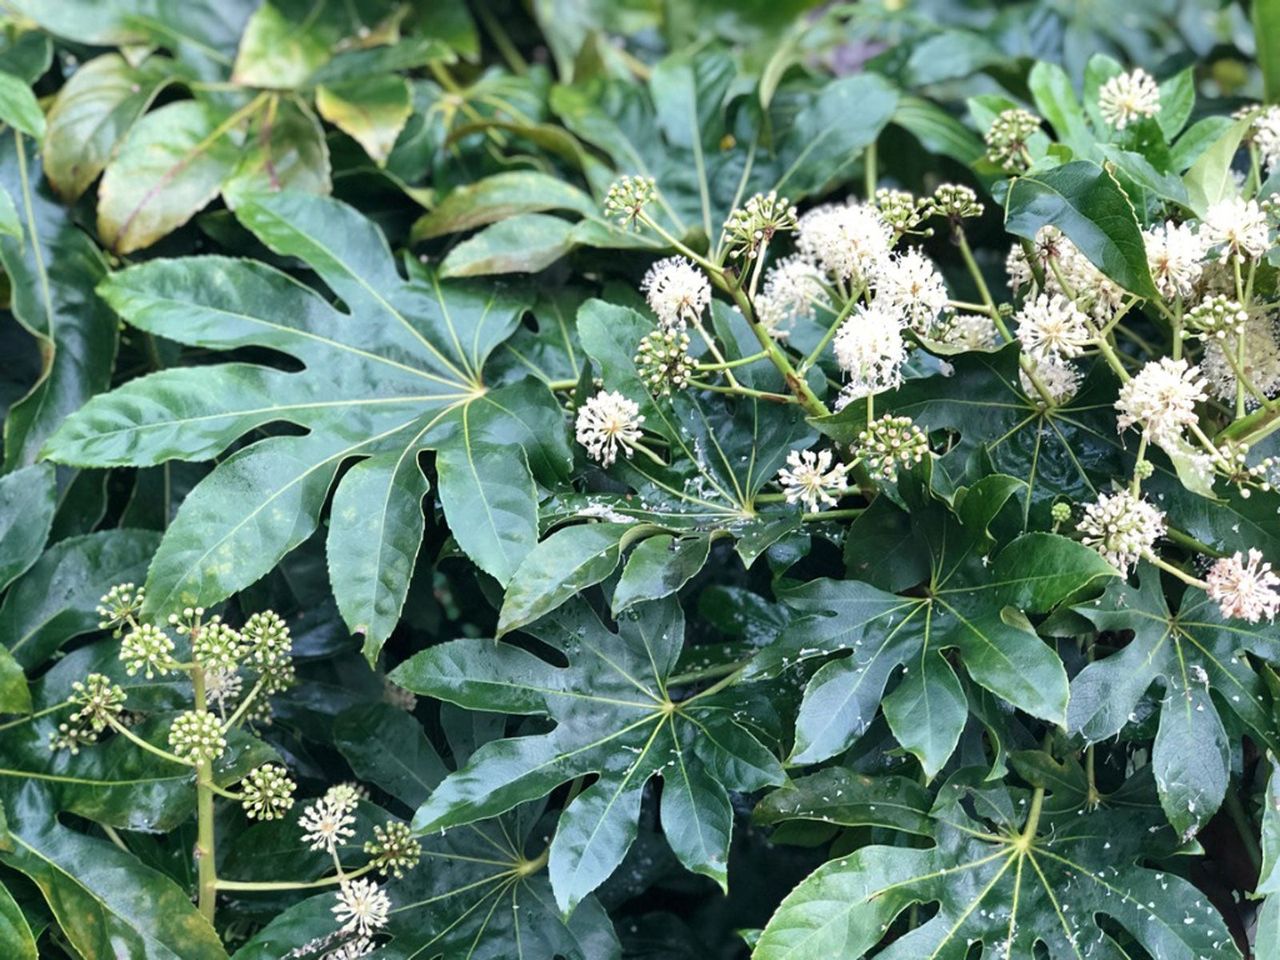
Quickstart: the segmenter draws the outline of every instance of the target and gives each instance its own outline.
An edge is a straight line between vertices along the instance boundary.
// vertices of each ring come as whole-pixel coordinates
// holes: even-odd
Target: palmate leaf
[[[676,237],[700,236],[714,246],[730,209],[755,193],[773,190],[796,201],[847,175],[864,149],[893,117],[898,93],[883,79],[867,73],[837,79],[821,87],[786,84],[775,93],[763,118],[754,103],[733,101],[739,92],[737,64],[729,53],[715,48],[672,54],[655,66],[646,86],[614,79],[554,88],[550,105],[567,129],[611,158],[613,170],[592,168],[587,171],[601,196],[612,177],[623,174],[654,176],[663,199],[651,211]],[[600,246],[633,245],[626,233],[585,220],[574,234],[580,242]]]
[[[387,960],[617,960],[621,949],[607,913],[594,898],[588,898],[566,919],[555,904],[546,875],[546,851],[539,852],[537,804],[496,819],[450,831],[445,836],[424,838],[421,864],[387,887],[392,902],[388,924],[383,930],[376,955]],[[234,960],[277,960],[319,938],[329,938],[326,950],[338,948],[343,939],[334,939],[333,893],[308,899],[281,914],[234,954]],[[319,958],[324,948],[293,955]]]
[[[1148,956],[1174,960],[1228,960],[1241,956],[1220,917],[1203,894],[1180,876],[1136,865],[1139,858],[1170,853],[1175,845],[1158,809],[1127,796],[1104,799],[1098,810],[1087,806],[1082,777],[1053,778],[1051,799],[1036,813],[1026,791],[977,784],[981,771],[962,771],[942,788],[933,808],[936,845],[929,849],[883,846],[865,847],[819,868],[783,901],[757,943],[752,960],[857,960],[869,953],[897,917],[914,904],[938,904],[936,915],[875,953],[877,960],[963,960],[979,942],[984,956],[1027,958],[1044,955],[1054,960],[1096,960],[1132,956],[1125,944],[1137,943]]]
[[[1152,765],[1161,802],[1173,828],[1186,838],[1196,834],[1217,810],[1227,790],[1231,771],[1230,738],[1219,714],[1219,704],[1227,706],[1270,750],[1280,749],[1275,709],[1264,682],[1249,663],[1247,653],[1275,660],[1280,653],[1271,627],[1222,618],[1216,604],[1198,589],[1188,588],[1176,613],[1170,611],[1157,570],[1144,565],[1137,587],[1117,579],[1097,601],[1074,608],[1101,630],[1118,637],[1131,630],[1134,637],[1117,652],[1088,665],[1072,680],[1068,727],[1092,743],[1113,737],[1133,720],[1138,702],[1153,685],[1161,686],[1159,726],[1152,754]]]
[[[946,650],[957,649],[969,678],[1017,708],[1059,725],[1066,721],[1067,675],[1055,652],[1036,635],[1022,614],[1046,612],[1092,585],[1116,575],[1113,568],[1085,546],[1051,533],[1021,535],[991,559],[987,526],[1019,486],[1012,478],[994,474],[957,493],[952,506],[908,490],[915,545],[928,556],[928,576],[922,588],[903,596],[857,581],[815,580],[784,594],[785,604],[807,615],[795,621],[749,665],[747,676],[771,676],[801,661],[849,652],[823,665],[809,681],[797,720],[792,762],[813,763],[840,753],[867,729],[881,706],[895,738],[919,759],[928,777],[936,774],[951,756],[969,714],[964,692]],[[901,671],[895,689],[883,697],[885,687]]]
[[[75,225],[68,211],[55,197],[41,173],[36,143],[16,134],[0,136],[0,186],[13,199],[22,227],[18,236],[0,235],[0,263],[8,277],[12,293],[10,308],[16,321],[36,340],[42,363],[38,378],[25,396],[11,405],[3,426],[4,448],[3,469],[8,470],[34,462],[42,445],[66,417],[109,384],[117,346],[117,324],[106,304],[93,291],[107,270],[102,255],[92,240]]]
[[[48,791],[38,782],[0,781],[0,802],[8,819],[8,833],[0,839],[0,862],[26,875],[39,887],[66,938],[80,957],[122,960],[226,960],[227,955],[213,926],[197,912],[187,893],[166,876],[106,840],[91,837],[60,824]]]
[[[1027,480],[1023,525],[1029,528],[1047,517],[1050,503],[1057,498],[1092,501],[1113,477],[1126,475],[1128,456],[1115,425],[1114,405],[1116,386],[1109,372],[1099,364],[1090,374],[1075,397],[1064,405],[1048,410],[1019,386],[1016,345],[994,354],[970,353],[951,358],[952,370],[948,375],[909,380],[901,388],[876,397],[876,409],[912,417],[923,429],[959,431],[960,436],[947,456],[939,460],[938,467],[955,485],[987,472],[986,463],[995,471]],[[819,429],[840,442],[852,443],[866,422],[865,403],[853,403],[839,413],[814,422]],[[935,475],[935,486],[943,481]]]
[[[379,230],[350,207],[327,198],[285,192],[238,197],[235,216],[274,251],[302,259],[342,302],[334,306],[306,286],[261,263],[210,256],[156,260],[111,276],[102,292],[121,315],[140,329],[194,346],[220,350],[256,346],[284,353],[304,365],[297,373],[245,362],[171,369],[132,381],[82,410],[48,446],[46,453],[57,461],[105,466],[210,459],[248,432],[280,420],[306,428],[305,436],[269,436],[225,458],[188,496],[158,550],[147,581],[149,609],[215,602],[255,581],[313,532],[334,478],[346,460],[361,460],[338,484],[328,536],[331,582],[347,625],[366,634],[366,654],[374,656],[397,620],[424,529],[420,502],[427,488],[417,454],[438,448],[439,494],[456,539],[480,566],[505,584],[537,538],[537,481],[550,484],[567,476],[570,459],[561,412],[550,391],[530,380],[488,390],[482,373],[488,354],[512,332],[527,303],[522,295],[493,286],[445,283],[419,268],[403,279]]]
[[[639,403],[646,429],[667,445],[669,466],[659,465],[641,455],[619,460],[610,470],[640,496],[616,495],[562,496],[542,511],[543,522],[556,526],[584,518],[605,519],[606,523],[560,527],[531,551],[511,580],[499,620],[500,634],[530,623],[585,587],[601,582],[617,568],[626,549],[634,546],[613,599],[614,615],[635,603],[671,595],[696,574],[708,557],[711,541],[722,536],[734,537],[740,557],[748,567],[771,544],[800,525],[799,509],[791,506],[756,507],[756,496],[775,476],[790,449],[807,447],[815,437],[799,406],[745,397],[730,405],[708,393],[688,389],[659,400],[650,395],[634,364],[636,346],[655,326],[635,310],[590,299],[578,312],[578,330],[583,348],[599,370],[606,389],[618,391]],[[729,336],[748,335],[740,314],[718,304],[715,321]],[[777,372],[759,373],[747,369],[739,377],[748,386],[773,392],[783,389]]]
[[[481,640],[456,640],[420,652],[393,672],[392,679],[405,688],[472,709],[552,718],[557,726],[549,733],[488,742],[433,792],[414,817],[415,830],[428,834],[500,814],[525,801],[542,797],[575,777],[598,776],[563,812],[550,851],[551,880],[558,906],[568,912],[613,872],[634,840],[645,785],[655,774],[663,777],[661,820],[668,842],[684,866],[725,884],[732,815],[727,790],[751,791],[782,782],[782,768],[770,750],[734,719],[735,702],[726,692],[675,699],[667,685],[683,646],[684,618],[677,604],[667,601],[639,606],[623,615],[615,636],[582,601],[566,604],[528,629],[564,656],[569,666],[560,668],[514,645]]]

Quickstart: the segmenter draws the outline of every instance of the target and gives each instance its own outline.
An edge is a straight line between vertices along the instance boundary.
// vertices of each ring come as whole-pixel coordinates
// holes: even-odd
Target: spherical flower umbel
[[[1211,205],[1206,212],[1201,227],[1200,235],[1208,248],[1217,249],[1220,262],[1243,261],[1258,259],[1265,255],[1270,246],[1270,224],[1266,213],[1255,200],[1247,200],[1237,197],[1231,197]]]
[[[1078,367],[1069,361],[1052,355],[1041,358],[1030,356],[1030,368],[1036,379],[1048,394],[1053,406],[1063,406],[1074,398],[1079,389],[1083,376]],[[1042,404],[1045,399],[1025,369],[1020,367],[1019,374],[1020,386],[1027,397]]]
[[[1082,542],[1096,551],[1126,575],[1142,557],[1151,556],[1154,543],[1164,534],[1166,526],[1163,511],[1129,491],[1125,490],[1114,494],[1102,494],[1096,502],[1086,505],[1078,529],[1083,534]]]
[[[982,216],[985,206],[978,201],[976,192],[971,187],[955,184],[942,184],[935,191],[933,197],[928,201],[930,213],[955,221]]]
[[[798,222],[797,247],[801,255],[840,281],[858,285],[866,283],[874,277],[890,252],[893,238],[892,230],[874,207],[864,204],[832,205],[811,209]]]
[[[639,412],[638,404],[616,391],[601,391],[584,403],[576,415],[576,440],[586,448],[589,456],[606,468],[614,463],[620,450],[629,458],[642,434],[640,425],[645,418]]]
[[[368,936],[386,925],[391,904],[390,898],[374,881],[362,878],[343,882],[337,895],[337,904],[331,909],[343,932]]]
[[[172,656],[175,646],[171,638],[163,631],[151,624],[142,624],[124,635],[118,656],[125,665],[126,673],[132,676],[142,671],[147,679],[151,679],[156,675],[164,676],[177,668],[177,660]]]
[[[96,734],[102,731],[121,715],[127,695],[121,687],[102,674],[92,673],[87,676],[83,682],[77,681],[72,684],[72,694],[68,700],[79,708],[69,716],[68,721],[71,726],[89,730]]]
[[[788,503],[803,503],[809,513],[815,513],[827,506],[833,506],[848,490],[847,472],[850,466],[834,461],[833,452],[828,448],[816,453],[812,450],[792,451],[788,454],[787,465],[779,470],[778,481],[783,489]]]
[[[285,767],[269,762],[253,770],[240,784],[241,802],[246,815],[249,819],[270,820],[280,819],[293,807],[296,784],[287,774]]]
[[[1175,444],[1181,439],[1184,429],[1198,421],[1194,405],[1207,399],[1204,389],[1207,384],[1196,367],[1189,366],[1186,359],[1163,358],[1146,363],[1140,372],[1121,387],[1115,407],[1119,414],[1117,421],[1118,429],[1123,430],[1135,424],[1140,425],[1148,438],[1159,444]]]
[[[930,200],[916,197],[908,191],[886,188],[879,188],[874,195],[874,203],[883,221],[891,227],[894,233],[901,235],[910,232],[923,221],[930,211]]]
[[[620,225],[627,227],[634,225],[642,211],[656,196],[657,191],[654,178],[641,176],[623,176],[611,185],[606,196],[604,207],[607,214],[615,217]]]
[[[825,302],[828,298],[819,269],[798,255],[779,260],[766,274],[762,290],[755,297],[754,305],[757,318],[773,338],[781,340],[789,336],[790,328],[797,319],[814,317],[817,304]]]
[[[901,384],[901,366],[906,361],[907,348],[898,319],[875,303],[870,308],[860,304],[852,315],[841,324],[833,339],[832,346],[837,363],[849,379],[848,396],[852,398],[878,393]]]
[[[929,333],[935,319],[947,306],[949,297],[943,278],[932,261],[918,250],[913,249],[903,254],[887,258],[875,280],[875,304],[891,313],[901,313],[914,330],[922,334]]]
[[[1091,339],[1086,317],[1072,301],[1061,295],[1042,294],[1025,304],[1015,317],[1018,323],[1018,337],[1026,353],[1038,359],[1049,358],[1068,358],[1080,355]]]
[[[210,762],[221,757],[227,746],[222,721],[215,715],[203,709],[180,714],[171,725],[168,738],[169,745],[176,755],[192,763]]]
[[[298,821],[299,826],[303,832],[303,841],[309,843],[312,850],[324,850],[331,853],[339,846],[346,844],[355,834],[353,827],[355,821],[354,812],[356,804],[334,795],[332,789],[324,796],[306,805]]]
[[[1150,272],[1160,294],[1167,299],[1190,296],[1202,273],[1206,245],[1191,226],[1168,221],[1161,226],[1143,232]]]
[[[886,415],[874,421],[858,435],[856,447],[863,461],[871,472],[891,481],[896,480],[899,470],[920,462],[929,454],[928,437],[909,417]]]
[[[1264,616],[1271,622],[1280,608],[1280,593],[1275,588],[1280,585],[1280,578],[1272,570],[1272,565],[1264,560],[1260,551],[1250,548],[1246,559],[1239,551],[1232,556],[1218,559],[1210,568],[1206,577],[1209,597],[1218,603],[1223,616],[1242,619],[1254,624]]]
[[[765,194],[755,194],[743,206],[733,210],[724,225],[723,240],[731,257],[756,258],[763,247],[779,232],[794,230],[797,224],[797,211],[787,198],[778,196],[773,190]]]
[[[1132,123],[1144,118],[1154,117],[1160,110],[1160,92],[1155,80],[1141,68],[1119,75],[1108,80],[1099,90],[1098,107],[1103,120],[1114,129],[1123,130]]]
[[[991,350],[1002,344],[1001,333],[991,317],[985,314],[955,314],[948,320],[941,332],[941,341],[948,345],[969,350]]]
[[[256,613],[249,617],[240,632],[248,648],[247,654],[254,664],[261,665],[271,665],[291,658],[292,645],[290,631],[284,620],[272,610],[265,610]]]
[[[1236,366],[1240,366],[1248,382],[1265,396],[1274,397],[1280,393],[1280,343],[1275,320],[1265,314],[1248,315],[1243,325],[1240,338],[1244,348],[1243,363],[1237,357],[1238,342],[1234,337],[1206,339],[1201,366],[1215,396],[1228,403],[1234,400],[1237,385]],[[1246,404],[1251,407],[1256,406],[1258,401],[1246,391]]]
[[[1264,169],[1271,173],[1280,163],[1280,107],[1270,106],[1257,113],[1253,127],[1253,139],[1259,151]]]
[[[1225,296],[1218,295],[1206,299],[1189,311],[1186,316],[1187,329],[1183,335],[1189,337],[1198,337],[1205,340],[1234,338],[1243,332],[1249,319],[1249,314],[1238,302]]]
[[[108,592],[101,597],[95,613],[101,618],[98,629],[112,629],[117,638],[121,635],[124,625],[139,613],[145,599],[145,589],[130,582],[112,586]]]
[[[404,871],[411,870],[418,865],[421,855],[421,846],[408,825],[399,821],[391,820],[384,826],[374,825],[374,839],[366,842],[364,846],[365,853],[369,854],[383,876],[390,874],[398,879],[402,877]]]
[[[193,632],[192,654],[197,663],[205,668],[228,670],[236,668],[245,652],[245,642],[239,633],[216,616]]]
[[[1030,160],[1027,150],[1027,143],[1030,137],[1040,130],[1041,119],[1025,110],[1016,108],[1003,111],[996,117],[984,137],[987,147],[987,159],[1009,173],[1020,172],[1028,168]]]
[[[654,330],[640,340],[634,360],[638,375],[655,397],[669,396],[673,390],[681,390],[686,387],[694,371],[695,361],[689,353],[690,337],[682,330]]]
[[[641,283],[641,289],[663,328],[668,330],[682,327],[689,322],[697,322],[710,303],[711,287],[706,275],[691,261],[682,256],[674,256],[655,262],[649,269]]]

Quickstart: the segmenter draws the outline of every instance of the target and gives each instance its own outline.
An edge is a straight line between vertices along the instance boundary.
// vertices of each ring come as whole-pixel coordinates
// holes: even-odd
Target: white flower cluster
[[[711,299],[710,284],[705,274],[689,259],[677,255],[655,262],[649,269],[641,283],[641,289],[664,330],[682,330],[687,324],[699,322]]]
[[[799,451],[793,450],[788,454],[787,466],[779,470],[778,481],[784,491],[787,503],[803,502],[808,512],[814,513],[826,506],[833,506],[848,490],[847,475],[850,465],[834,462],[834,454],[829,448],[816,453],[811,450]]]
[[[320,798],[306,805],[298,821],[303,833],[303,839],[312,849],[334,853],[338,847],[346,844],[354,835],[355,812],[359,801],[359,794],[348,784],[339,784],[331,788]]]
[[[1140,559],[1152,556],[1153,545],[1166,531],[1164,514],[1155,506],[1126,490],[1115,494],[1102,494],[1097,501],[1085,507],[1084,515],[1079,524],[1084,544],[1091,547],[1123,573],[1127,574]]]
[[[1249,549],[1247,559],[1239,552],[1216,561],[1207,573],[1208,595],[1219,604],[1223,616],[1243,619],[1254,624],[1264,616],[1272,622],[1280,606],[1280,593],[1276,589],[1280,584],[1280,578],[1273,572],[1270,562],[1264,562],[1261,552],[1256,549]]]
[[[578,411],[576,419],[576,440],[586,448],[589,456],[606,468],[614,463],[620,450],[629,458],[642,434],[639,426],[645,418],[639,412],[638,404],[617,391],[602,391],[586,401]]]
[[[1160,92],[1154,78],[1143,70],[1138,69],[1111,78],[1099,89],[1098,102],[1099,111],[1105,123],[1118,130],[1123,130],[1131,124],[1145,118],[1154,117],[1160,110]]]
[[[1207,384],[1196,367],[1190,366],[1186,360],[1165,357],[1146,364],[1139,373],[1121,387],[1115,406],[1119,413],[1117,424],[1120,431],[1137,424],[1151,441],[1164,446],[1174,447],[1182,440],[1184,430],[1198,421],[1194,405],[1207,399],[1204,389]]]

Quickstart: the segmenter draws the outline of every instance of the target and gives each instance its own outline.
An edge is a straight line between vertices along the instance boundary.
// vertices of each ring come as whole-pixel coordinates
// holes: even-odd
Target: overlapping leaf
[[[341,301],[335,305],[280,271],[255,262],[209,257],[158,260],[113,275],[102,292],[128,321],[149,332],[207,349],[268,348],[302,363],[300,372],[240,362],[164,371],[133,381],[80,412],[48,447],[59,461],[100,465],[154,465],[170,459],[209,459],[249,432],[281,420],[304,427],[305,435],[262,438],[225,459],[186,499],[158,552],[148,578],[148,602],[155,611],[192,603],[210,604],[255,581],[312,532],[338,470],[347,460],[362,460],[339,482],[328,536],[334,593],[350,627],[367,633],[374,653],[397,620],[422,535],[421,499],[426,487],[417,455],[439,447],[440,495],[458,540],[483,569],[505,582],[536,539],[536,477],[549,483],[567,471],[568,455],[559,408],[548,391],[529,382],[486,390],[482,371],[489,353],[511,333],[527,302],[520,294],[498,288],[444,283],[422,269],[403,279],[378,229],[350,208],[322,197],[286,193],[240,197],[236,216],[271,248],[304,260]]]
[[[823,665],[809,682],[797,721],[793,760],[812,763],[840,753],[865,731],[881,707],[897,740],[919,758],[928,776],[936,774],[951,756],[969,714],[966,699],[948,652],[955,649],[970,679],[1027,713],[1058,724],[1065,722],[1068,696],[1066,673],[1055,652],[1035,635],[1024,614],[1045,612],[1084,589],[1115,575],[1113,569],[1085,546],[1046,532],[1023,535],[991,558],[987,526],[1019,486],[1012,478],[994,475],[958,492],[952,505],[916,495],[910,500],[914,549],[927,557],[928,580],[906,594],[890,593],[860,581],[816,580],[786,593],[784,602],[806,615],[789,625],[753,662],[747,675],[768,676],[804,660],[848,653]],[[896,687],[883,697],[887,683],[900,673]]]
[[[393,679],[406,688],[472,709],[549,717],[557,724],[550,733],[496,741],[485,745],[433,792],[414,818],[414,827],[424,833],[474,822],[538,798],[575,777],[598,777],[563,812],[550,851],[551,880],[559,907],[569,911],[615,870],[636,836],[636,822],[647,781],[662,775],[661,819],[669,844],[686,867],[725,883],[732,816],[727,790],[753,790],[782,781],[782,769],[774,755],[734,717],[734,701],[721,694],[674,699],[667,685],[683,646],[684,620],[678,606],[668,601],[644,605],[623,615],[616,635],[604,627],[584,603],[572,602],[537,622],[529,631],[569,661],[561,668],[515,645],[482,640],[456,640],[419,653],[393,672]]]
[[[752,960],[856,960],[870,953],[899,914],[916,904],[937,904],[936,914],[874,954],[884,960],[964,960],[977,942],[986,956],[1033,957],[1041,950],[1054,960],[1132,956],[1129,945],[1138,945],[1149,957],[1237,959],[1240,952],[1208,899],[1184,878],[1136,864],[1140,858],[1172,851],[1170,832],[1159,830],[1161,812],[1124,795],[1093,810],[1086,805],[1081,776],[1056,780],[1050,801],[1027,823],[1032,806],[1025,791],[976,786],[959,774],[941,792],[933,808],[937,845],[928,849],[870,845],[819,868],[784,900],[755,946]]]
[[[1148,566],[1140,569],[1138,586],[1116,580],[1097,601],[1075,608],[1101,631],[1118,641],[1132,631],[1132,637],[1120,650],[1085,667],[1072,681],[1068,726],[1091,743],[1115,736],[1134,719],[1139,701],[1155,684],[1160,687],[1159,727],[1153,744],[1152,763],[1161,802],[1175,830],[1189,837],[1195,834],[1217,810],[1228,788],[1231,771],[1229,736],[1217,706],[1223,703],[1271,751],[1280,748],[1274,705],[1263,681],[1251,665],[1247,653],[1275,660],[1278,652],[1271,628],[1222,617],[1217,605],[1195,587],[1187,590],[1176,613],[1170,611],[1157,570]]]

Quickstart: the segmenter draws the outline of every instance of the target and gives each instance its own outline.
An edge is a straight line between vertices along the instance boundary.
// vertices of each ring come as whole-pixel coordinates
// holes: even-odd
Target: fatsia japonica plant
[[[353,0],[12,0],[0,4],[0,359],[0,956],[22,960],[510,960],[996,960],[1280,960],[1280,397],[1280,4],[1143,6],[1118,22],[1089,5],[604,3]]]

